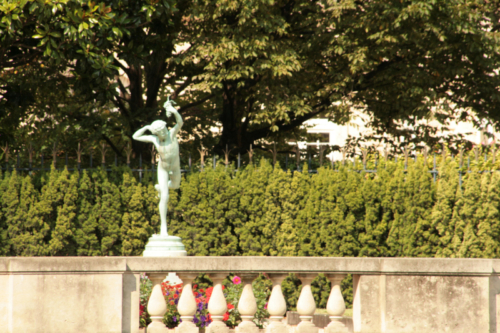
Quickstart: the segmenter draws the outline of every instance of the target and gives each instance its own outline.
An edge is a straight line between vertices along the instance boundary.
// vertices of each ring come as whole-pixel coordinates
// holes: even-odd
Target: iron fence
[[[57,171],[65,168],[69,171],[90,171],[100,169],[111,172],[113,167],[126,166],[133,172],[137,173],[141,182],[145,173],[151,173],[151,177],[154,181],[157,170],[154,146],[151,152],[152,159],[150,164],[143,161],[141,153],[135,161],[132,161],[132,152],[130,145],[126,150],[126,163],[120,163],[117,154],[114,155],[114,160],[111,164],[106,161],[108,146],[101,144],[101,161],[100,166],[96,165],[92,150],[88,155],[87,168],[82,164],[83,150],[79,144],[76,153],[76,161],[70,166],[67,152],[64,153],[64,162],[63,167],[56,167],[62,164],[58,160],[59,153],[55,144],[52,153],[52,164]],[[2,172],[15,170],[19,172],[43,172],[51,170],[51,165],[46,163],[45,156],[40,153],[40,165],[34,165],[34,151],[31,144],[22,155],[28,155],[28,161],[21,164],[21,150],[17,149],[14,153],[16,154],[16,162],[12,163],[12,156],[9,146],[2,147],[4,163],[0,165]],[[376,151],[372,169],[367,168],[368,160],[368,149],[364,148],[360,149],[360,157],[347,158],[348,147],[344,147],[339,149],[342,155],[342,160],[330,159],[329,164],[334,171],[339,171],[340,166],[347,166],[352,162],[352,167],[347,170],[358,172],[377,173],[381,154]],[[230,152],[227,146],[224,152],[224,157],[219,157],[214,152],[208,162],[208,150],[203,147],[199,151],[200,155],[199,164],[194,165],[191,153],[187,153],[187,164],[181,169],[181,173],[200,172],[210,165],[215,169],[220,158],[227,168],[232,164],[230,160]],[[290,162],[289,153],[285,153],[283,170],[288,171],[302,171],[301,164],[305,162],[301,157],[303,155],[298,145],[295,149],[295,162]],[[318,148],[318,154],[307,153],[308,173],[317,173],[318,169],[313,169],[313,165],[324,166],[324,152],[326,147],[323,145]],[[464,174],[471,173],[471,160],[470,153],[467,157],[467,167],[464,171],[464,150],[460,150],[459,155],[459,186],[462,187],[462,178]],[[407,171],[409,158],[417,159],[417,152],[403,147],[404,172]],[[428,171],[436,182],[439,173],[436,160],[437,153],[433,153],[432,169]],[[275,143],[270,151],[272,155],[272,166],[276,166],[278,154]],[[239,171],[242,167],[242,155],[238,153],[235,161],[235,171]],[[247,152],[248,164],[253,163],[254,151],[252,145]],[[490,151],[493,165],[496,160],[496,148],[494,145]],[[474,147],[473,152],[477,163],[479,156],[481,152],[479,147]],[[429,148],[424,148],[422,152],[424,160],[428,162]],[[390,159],[387,147],[383,153],[383,158],[386,162]],[[441,151],[442,159],[446,159],[448,154],[444,147]],[[392,153],[394,162],[398,164],[398,153]],[[484,161],[488,161],[488,153],[484,152]],[[480,173],[500,170],[481,170]],[[361,158],[362,168],[358,167]]]

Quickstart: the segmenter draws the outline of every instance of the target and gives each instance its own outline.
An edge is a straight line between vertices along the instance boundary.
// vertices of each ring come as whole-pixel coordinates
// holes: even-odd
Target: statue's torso
[[[167,170],[168,171],[172,171],[175,167],[179,168],[179,146],[176,137],[172,137],[170,131],[165,140],[161,141],[158,137],[155,143],[158,153],[160,157],[159,166]]]

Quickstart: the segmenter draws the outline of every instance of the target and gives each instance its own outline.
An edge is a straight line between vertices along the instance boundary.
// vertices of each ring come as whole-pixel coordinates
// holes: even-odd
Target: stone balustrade
[[[270,324],[265,328],[265,333],[289,333],[289,328],[282,322],[287,309],[284,296],[281,289],[281,284],[288,274],[276,273],[270,273],[269,277],[273,283],[273,287],[268,303],[267,309],[270,315]],[[238,302],[238,308],[242,321],[235,330],[236,333],[258,333],[259,329],[252,320],[257,311],[257,304],[252,287],[252,282],[259,275],[254,273],[242,273],[241,275],[243,286],[242,294]],[[180,277],[183,282],[183,287],[177,308],[181,318],[182,322],[176,329],[176,333],[198,333],[199,331],[193,321],[197,306],[191,283],[197,275],[190,273],[179,273]],[[212,295],[208,304],[208,310],[213,321],[207,328],[206,333],[228,333],[229,329],[223,321],[223,317],[228,309],[222,287],[223,280],[227,277],[228,273],[211,273],[209,275],[214,284]],[[297,308],[301,321],[296,329],[297,333],[318,333],[319,329],[311,322],[316,309],[315,301],[311,289],[311,283],[318,273],[304,273],[299,276],[303,284],[300,296],[297,304]],[[168,333],[168,329],[160,322],[168,309],[161,288],[161,284],[165,276],[157,273],[150,273],[150,279],[153,284],[152,292],[147,308],[152,320],[147,330],[150,333]],[[340,290],[340,282],[347,275],[343,274],[329,274],[328,278],[332,281],[332,288],[328,303],[328,313],[332,321],[326,329],[328,333],[348,332],[347,328],[341,320],[345,309],[345,303]]]
[[[259,329],[252,320],[257,311],[257,304],[252,287],[253,280],[259,276],[254,272],[235,272],[241,275],[243,286],[242,294],[238,303],[238,310],[241,315],[242,321],[235,330],[238,333],[258,333]],[[283,322],[284,316],[287,310],[284,296],[281,289],[281,284],[288,274],[284,273],[268,273],[273,285],[267,309],[270,315],[270,322],[266,329],[266,333],[290,333],[288,328]],[[228,333],[229,329],[223,321],[223,317],[228,309],[221,282],[228,276],[229,272],[208,273],[213,282],[213,291],[207,307],[213,322],[208,326],[206,333]],[[176,333],[197,333],[200,331],[193,322],[197,306],[191,283],[196,277],[197,273],[186,273],[180,272],[179,277],[184,282],[177,309],[183,322],[176,328]],[[297,328],[297,333],[318,333],[318,328],[311,322],[316,309],[315,301],[311,289],[311,282],[319,273],[303,273],[299,275],[303,285],[297,304],[297,308],[301,321]],[[160,322],[167,311],[167,305],[162,293],[161,284],[165,278],[165,274],[154,272],[150,272],[149,277],[153,284],[152,292],[147,308],[152,320],[147,329],[148,333],[168,333],[168,329]],[[327,274],[333,285],[328,303],[329,304],[328,313],[334,321],[327,327],[328,333],[347,332],[347,328],[341,321],[345,308],[345,303],[340,290],[340,282],[347,275],[343,274]]]
[[[209,333],[227,333],[229,329],[222,320],[227,304],[222,291],[222,281],[230,272],[241,276],[244,285],[238,308],[243,320],[236,329],[237,333],[256,333],[257,329],[251,320],[257,308],[250,282],[260,273],[267,273],[273,285],[267,308],[271,316],[265,333],[290,333],[282,321],[287,309],[281,289],[281,282],[290,273],[296,273],[303,285],[297,306],[301,321],[295,329],[297,333],[315,333],[319,330],[310,322],[316,308],[309,284],[316,275],[323,272],[331,282],[331,290],[327,305],[331,320],[324,333],[347,332],[341,317],[345,309],[339,283],[346,274],[353,274],[353,332],[500,332],[500,260],[488,259],[379,258],[204,257],[160,258],[126,257],[47,257],[43,258],[0,258],[0,332],[139,332],[139,303],[140,273],[147,273],[154,285],[147,309],[153,321],[147,333],[167,331],[161,320],[167,308],[159,285],[168,272],[176,272],[184,283],[183,291],[179,299],[178,308],[182,321],[175,333],[197,333],[198,329],[192,321],[196,308],[191,282],[199,273],[207,273],[215,284],[208,308],[213,321],[207,329]]]

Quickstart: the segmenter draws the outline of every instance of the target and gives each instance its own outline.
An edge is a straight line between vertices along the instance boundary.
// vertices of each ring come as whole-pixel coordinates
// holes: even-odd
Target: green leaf
[[[37,2],[33,2],[30,7],[29,10],[30,14],[31,13],[38,8],[38,4]]]

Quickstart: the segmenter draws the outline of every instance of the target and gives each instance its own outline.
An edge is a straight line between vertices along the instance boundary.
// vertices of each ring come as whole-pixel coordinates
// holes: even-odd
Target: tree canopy
[[[454,118],[489,122],[500,128],[499,98],[500,80],[498,75],[500,43],[499,2],[480,0],[421,1],[289,0],[192,0],[186,1],[164,0],[108,0],[99,2],[74,0],[46,1],[11,0],[0,4],[0,142],[23,143],[30,141],[49,144],[57,140],[73,147],[76,141],[87,141],[90,146],[104,139],[120,156],[135,130],[165,115],[161,106],[168,95],[177,102],[185,123],[181,134],[187,149],[198,148],[201,143],[220,152],[227,146],[234,151],[245,152],[250,144],[258,145],[264,140],[279,140],[299,135],[299,126],[306,120],[319,116],[328,117],[339,124],[348,121],[353,107],[361,109],[369,116],[370,124],[377,132],[411,137],[404,125],[420,124],[422,120],[435,119],[444,122]],[[424,123],[413,132],[414,140],[432,141],[433,131]],[[132,142],[135,153],[146,150],[140,142]]]

